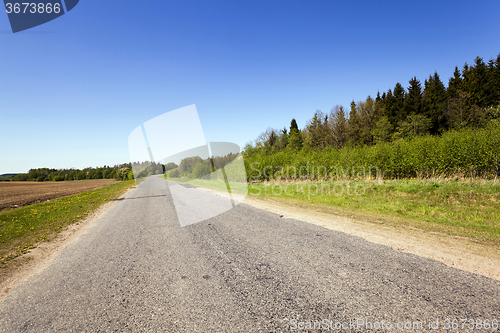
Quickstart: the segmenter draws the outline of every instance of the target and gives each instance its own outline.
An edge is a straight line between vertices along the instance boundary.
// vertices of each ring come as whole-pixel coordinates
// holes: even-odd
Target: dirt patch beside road
[[[0,211],[3,211],[42,202],[53,199],[99,188],[117,181],[113,179],[96,179],[94,180],[64,181],[62,182],[0,182]]]

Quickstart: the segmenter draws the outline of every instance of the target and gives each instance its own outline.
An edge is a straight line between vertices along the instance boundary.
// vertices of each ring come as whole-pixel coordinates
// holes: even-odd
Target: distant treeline
[[[65,181],[91,179],[112,179],[121,180],[134,179],[134,175],[131,162],[112,166],[108,166],[93,168],[91,167],[83,169],[60,169],[42,168],[30,169],[28,173],[22,173],[9,177],[10,176],[1,177],[0,181]],[[138,162],[133,165],[141,165],[143,166],[137,174],[138,178],[156,174],[161,174],[164,168],[162,164],[149,162],[139,163]]]
[[[178,167],[176,165],[164,174],[169,178],[198,178],[224,181],[224,175],[221,170],[224,166],[226,175],[231,181],[245,181],[245,172],[244,165],[235,164],[230,165],[239,155],[231,153],[232,154],[204,159],[198,156],[185,158],[180,163]]]
[[[400,177],[422,174],[445,173],[460,170],[466,174],[485,174],[498,176],[498,133],[500,125],[500,53],[496,60],[491,60],[486,64],[480,57],[476,58],[473,65],[465,64],[460,71],[457,66],[446,88],[437,73],[430,76],[423,84],[415,77],[410,80],[407,90],[398,82],[394,88],[382,93],[378,92],[375,99],[370,96],[364,101],[352,102],[348,115],[343,106],[337,105],[327,114],[317,110],[301,131],[293,118],[289,127],[281,130],[269,128],[244,149],[248,177],[255,176],[260,173],[250,168],[252,162],[260,162],[261,179],[267,178],[261,173],[266,166],[300,165],[299,161],[306,157],[323,161],[329,165],[342,162],[333,156],[345,155],[342,165],[365,165],[368,160],[374,165],[382,166],[385,176]],[[407,161],[402,160],[408,155],[424,159],[430,158],[437,150],[441,156],[435,156],[432,163],[417,160]],[[412,149],[429,151],[430,155],[406,151]],[[485,147],[490,147],[482,154],[476,154]],[[456,144],[461,144],[463,149],[457,150]],[[397,167],[405,163],[409,165]],[[390,160],[391,164],[384,164]]]

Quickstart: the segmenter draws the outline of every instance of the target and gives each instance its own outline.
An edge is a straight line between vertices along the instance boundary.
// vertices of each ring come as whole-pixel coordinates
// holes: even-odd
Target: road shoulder
[[[104,204],[85,218],[76,223],[70,225],[60,232],[51,240],[38,243],[35,247],[28,252],[14,259],[15,263],[14,267],[10,268],[0,282],[0,303],[4,300],[10,290],[42,271],[70,244],[86,233],[89,229],[93,227],[96,221],[104,215],[118,200],[114,200]],[[133,186],[125,191],[118,199],[123,197],[137,187]]]
[[[472,241],[466,238],[427,232],[417,229],[403,227],[398,229],[385,225],[337,215],[331,212],[326,212],[314,207],[305,208],[295,204],[271,199],[262,200],[248,195],[243,202],[253,207],[281,215],[285,218],[295,219],[321,226],[333,230],[339,231],[362,238],[371,242],[388,246],[397,251],[410,253],[435,260],[454,268],[477,274],[500,281],[500,250],[489,247]]]

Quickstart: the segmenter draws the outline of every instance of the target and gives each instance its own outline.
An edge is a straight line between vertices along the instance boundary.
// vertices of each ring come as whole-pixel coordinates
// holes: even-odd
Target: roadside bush
[[[171,170],[168,173],[168,178],[178,178],[180,175],[180,173],[178,169],[176,168]]]
[[[387,178],[424,177],[443,175],[448,176],[461,175],[471,177],[485,177],[490,178],[500,176],[500,127],[492,123],[484,129],[465,129],[446,132],[441,137],[428,135],[402,139],[391,142],[381,142],[373,146],[333,148],[328,147],[320,151],[309,150],[305,149],[295,150],[286,149],[275,153],[268,154],[263,150],[251,149],[243,155],[248,180],[292,179],[349,178],[363,177],[360,173],[361,168],[365,170],[364,176],[368,176],[368,170],[373,178],[376,169]]]
[[[192,172],[192,178],[202,178],[208,176],[211,172],[211,167],[203,163],[199,163],[195,165]]]

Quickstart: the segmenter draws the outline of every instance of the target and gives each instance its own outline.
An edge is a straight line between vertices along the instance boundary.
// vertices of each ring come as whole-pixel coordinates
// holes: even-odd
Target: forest
[[[289,128],[277,129],[268,128],[252,143],[246,145],[244,155],[248,179],[261,180],[279,178],[324,178],[338,175],[337,168],[342,167],[345,176],[347,168],[376,168],[379,175],[388,178],[413,177],[426,177],[440,175],[451,176],[456,175],[486,177],[498,177],[500,152],[500,55],[486,62],[478,56],[472,65],[465,63],[460,71],[457,66],[446,87],[437,72],[425,79],[423,85],[416,77],[410,78],[407,89],[400,83],[396,83],[394,88],[382,93],[377,92],[375,99],[369,96],[364,101],[352,102],[348,111],[341,105],[337,105],[327,114],[317,110],[303,129],[299,129],[296,120],[292,119]],[[310,163],[325,167],[321,171],[313,172]],[[283,167],[293,167],[291,172],[283,173]],[[292,171],[301,168],[305,171],[300,175]]]

